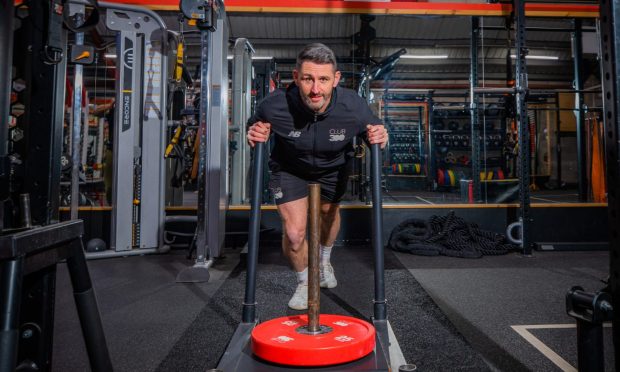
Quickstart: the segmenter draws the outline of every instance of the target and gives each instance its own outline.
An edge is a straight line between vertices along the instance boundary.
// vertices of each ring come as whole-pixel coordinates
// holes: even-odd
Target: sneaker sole
[[[291,306],[289,303],[288,307],[294,310],[306,310],[308,309],[307,305],[304,307],[300,307],[302,306],[297,307]]]
[[[335,288],[337,285],[337,281],[332,281],[334,282],[321,282],[320,285],[321,288],[329,288],[327,289]]]

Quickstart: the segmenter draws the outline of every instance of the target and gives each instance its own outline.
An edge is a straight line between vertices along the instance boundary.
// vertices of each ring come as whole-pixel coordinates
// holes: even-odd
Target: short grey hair
[[[333,65],[335,71],[337,68],[337,63],[336,58],[334,52],[330,48],[325,45],[321,43],[313,43],[305,46],[303,50],[298,54],[296,62],[296,69],[300,71],[303,62],[313,62],[319,64],[329,64]]]

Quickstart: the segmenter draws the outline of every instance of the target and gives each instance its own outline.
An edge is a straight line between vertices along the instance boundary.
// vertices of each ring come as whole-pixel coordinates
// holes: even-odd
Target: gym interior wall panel
[[[531,226],[533,240],[540,242],[604,242],[608,241],[608,229],[606,208],[602,207],[587,207],[550,208],[532,208],[531,211],[534,222]]]
[[[576,120],[575,113],[572,111],[565,110],[560,112],[560,125],[561,131],[569,131],[574,132],[576,129]],[[567,93],[559,93],[559,107],[562,109],[573,109],[575,106],[575,95]]]
[[[573,206],[549,207],[532,207],[531,212],[534,222],[531,229],[533,242],[579,243],[590,242],[598,243],[607,241],[607,212],[604,206],[586,206],[577,204]],[[384,240],[386,244],[394,227],[407,218],[427,219],[434,215],[444,216],[453,209],[458,216],[477,224],[482,229],[504,234],[509,221],[515,221],[517,210],[515,206],[488,207],[468,207],[461,205],[454,208],[437,207],[409,208],[395,208],[385,207],[384,212]],[[371,219],[371,209],[356,206],[342,208],[341,230],[336,244],[370,243]],[[247,240],[249,209],[228,210],[226,217],[226,231],[225,246],[241,248]],[[103,238],[108,244],[110,214],[110,210],[95,210],[89,211],[81,210],[78,217],[84,220],[84,243],[93,238]],[[276,208],[263,208],[261,219],[261,245],[280,244],[282,234],[281,224]],[[195,210],[170,209],[166,215],[195,215]],[[68,210],[61,213],[61,218],[66,221],[69,216]],[[188,231],[193,231],[191,225]]]
[[[563,136],[561,140],[561,162],[562,182],[568,184],[576,184],[578,179],[577,166],[577,144],[576,137],[570,136],[571,137]]]

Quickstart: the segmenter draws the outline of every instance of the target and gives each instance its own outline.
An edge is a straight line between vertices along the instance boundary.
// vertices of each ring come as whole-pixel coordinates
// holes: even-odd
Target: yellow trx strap
[[[165,151],[164,158],[168,158],[174,147],[178,142],[180,138],[183,128],[180,124],[175,130],[174,136],[173,137],[167,147]]]
[[[184,48],[183,46],[183,42],[179,42],[177,47],[176,62],[174,76],[175,81],[178,83],[181,81],[183,69],[183,53]]]

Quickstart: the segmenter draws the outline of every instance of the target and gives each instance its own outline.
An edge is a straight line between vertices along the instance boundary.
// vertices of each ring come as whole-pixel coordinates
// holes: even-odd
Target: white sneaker
[[[337,286],[337,281],[334,274],[334,270],[331,264],[320,265],[320,287],[325,288],[333,288]]]
[[[292,297],[288,303],[288,305],[291,309],[298,310],[306,310],[308,307],[308,283],[299,283]]]

